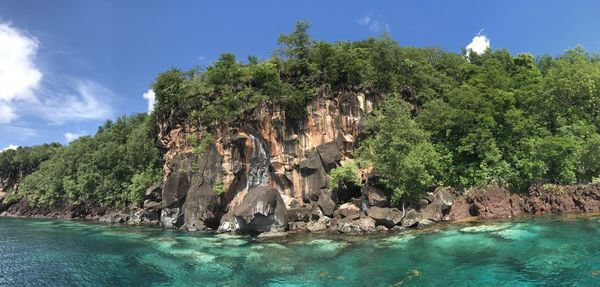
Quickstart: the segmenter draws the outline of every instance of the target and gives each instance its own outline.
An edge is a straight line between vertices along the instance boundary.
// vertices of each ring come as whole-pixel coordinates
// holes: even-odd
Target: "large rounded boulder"
[[[220,232],[232,232],[254,234],[271,231],[284,231],[287,226],[287,211],[283,200],[279,192],[276,188],[265,186],[261,186],[250,189],[240,204],[223,217],[219,229]]]

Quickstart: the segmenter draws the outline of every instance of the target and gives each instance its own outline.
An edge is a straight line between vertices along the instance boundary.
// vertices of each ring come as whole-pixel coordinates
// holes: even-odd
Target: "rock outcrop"
[[[448,213],[447,220],[463,220],[470,217],[475,217],[481,219],[500,219],[511,218],[527,214],[539,215],[544,214],[549,214],[593,212],[600,212],[600,184],[588,184],[584,185],[558,186],[546,187],[540,185],[534,186],[529,190],[529,194],[512,194],[503,187],[491,186],[475,189],[470,191],[461,197],[453,204]]]
[[[231,232],[257,234],[264,232],[275,231],[279,232],[287,229],[287,210],[284,202],[277,189],[272,187],[265,186],[261,186],[249,190],[240,204],[236,206],[222,218],[219,228],[220,232]]]
[[[331,93],[324,90],[307,105],[305,117],[291,118],[283,107],[264,104],[238,121],[213,127],[196,127],[172,118],[159,119],[159,143],[165,152],[165,183],[162,189],[162,225],[171,228],[184,228],[190,230],[201,230],[207,228],[215,228],[225,210],[231,212],[243,201],[251,189],[260,186],[271,186],[278,191],[287,208],[311,208],[317,206],[324,216],[332,217],[337,206],[343,199],[328,190],[328,173],[349,155],[359,134],[361,120],[383,99],[379,96],[368,92],[354,92],[350,91]],[[190,137],[201,138],[211,132],[215,141],[206,153],[198,157],[190,143]],[[223,193],[217,195],[213,187],[216,181],[222,182]]]

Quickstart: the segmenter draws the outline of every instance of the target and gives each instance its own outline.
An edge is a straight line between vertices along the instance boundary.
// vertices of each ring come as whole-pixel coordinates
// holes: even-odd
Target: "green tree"
[[[429,134],[418,126],[416,122],[412,119],[406,105],[396,97],[391,97],[369,116],[367,123],[367,132],[369,136],[359,145],[358,154],[361,160],[374,166],[376,172],[381,178],[382,183],[393,192],[392,200],[396,202],[403,197],[419,197],[433,185],[437,184],[444,166],[443,160],[429,140]]]

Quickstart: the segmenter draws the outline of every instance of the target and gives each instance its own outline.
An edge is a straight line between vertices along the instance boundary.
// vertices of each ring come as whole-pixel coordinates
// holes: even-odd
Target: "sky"
[[[150,111],[155,96],[149,86],[159,73],[173,67],[184,69],[208,65],[222,53],[229,52],[244,60],[249,54],[267,59],[276,47],[278,34],[290,32],[298,19],[311,22],[311,36],[318,41],[360,40],[386,32],[402,45],[421,47],[440,47],[449,51],[460,52],[467,47],[476,51],[505,48],[514,54],[529,52],[535,55],[557,55],[580,44],[591,52],[600,53],[600,16],[600,1],[347,1],[213,1],[117,0],[90,1],[68,0],[0,0],[0,150],[51,142],[67,143],[83,135],[94,134],[105,121],[122,115]]]

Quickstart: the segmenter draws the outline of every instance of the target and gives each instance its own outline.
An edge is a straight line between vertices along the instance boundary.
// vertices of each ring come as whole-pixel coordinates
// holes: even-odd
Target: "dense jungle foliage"
[[[17,192],[9,195],[10,201],[26,196],[30,205],[42,205],[66,202],[76,205],[87,202],[114,207],[123,206],[130,203],[138,204],[142,202],[144,190],[162,178],[162,156],[155,144],[154,119],[150,116],[143,114],[119,117],[115,122],[108,121],[98,129],[97,135],[81,137],[65,147],[56,146],[54,154],[35,168],[36,170],[21,181]],[[4,158],[5,153],[0,154],[0,158]]]
[[[28,147],[19,147],[15,149],[10,149],[0,153],[0,180],[6,181],[7,186],[8,185],[12,184],[29,174],[35,171],[41,163],[47,160],[57,153],[63,146],[57,143],[52,143],[50,144],[46,144]]]

